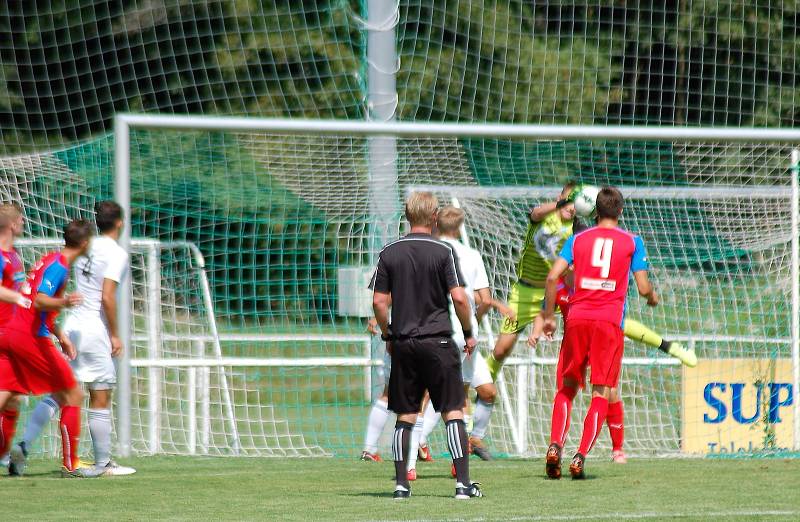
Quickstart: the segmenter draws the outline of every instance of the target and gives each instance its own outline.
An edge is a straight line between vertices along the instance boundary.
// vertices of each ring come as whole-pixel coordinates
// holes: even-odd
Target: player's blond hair
[[[0,230],[9,228],[13,223],[17,219],[22,215],[21,207],[15,203],[6,203],[1,205],[0,206]]]
[[[430,192],[413,192],[407,198],[405,204],[405,215],[411,226],[433,226],[435,222],[438,205],[438,200],[434,194]]]
[[[452,235],[458,234],[460,228],[464,222],[465,216],[463,209],[452,206],[446,206],[439,211],[437,224],[439,232],[443,234]]]

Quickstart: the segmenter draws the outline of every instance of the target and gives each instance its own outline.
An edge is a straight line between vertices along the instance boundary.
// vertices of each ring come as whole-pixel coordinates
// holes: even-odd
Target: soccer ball
[[[574,203],[576,214],[582,217],[589,217],[594,215],[597,196],[599,192],[599,188],[591,185],[583,185],[579,190],[578,194],[575,196]]]

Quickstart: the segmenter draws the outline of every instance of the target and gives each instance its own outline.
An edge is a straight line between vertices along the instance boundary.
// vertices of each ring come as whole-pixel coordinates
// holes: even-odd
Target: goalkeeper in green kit
[[[574,200],[583,186],[570,181],[563,188],[557,199],[537,206],[531,210],[525,241],[516,271],[517,279],[512,285],[508,298],[508,306],[517,314],[515,319],[505,319],[493,351],[486,359],[492,378],[496,381],[505,359],[511,354],[520,334],[535,318],[543,308],[545,279],[564,242],[582,227],[576,219]],[[697,360],[693,351],[687,350],[678,343],[664,340],[660,335],[638,322],[628,318],[625,322],[624,335],[629,338],[659,349],[679,359],[689,367],[695,367]]]

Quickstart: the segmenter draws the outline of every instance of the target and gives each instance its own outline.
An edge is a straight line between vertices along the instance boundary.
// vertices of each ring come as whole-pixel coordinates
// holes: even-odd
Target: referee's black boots
[[[480,488],[480,483],[476,482],[472,482],[469,486],[463,487],[456,487],[455,495],[455,499],[465,499],[481,497],[483,496],[482,492]]]

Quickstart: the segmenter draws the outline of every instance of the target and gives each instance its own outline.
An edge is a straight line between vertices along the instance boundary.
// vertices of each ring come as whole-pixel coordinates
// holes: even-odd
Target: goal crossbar
[[[767,186],[687,187],[681,186],[643,187],[620,185],[617,187],[627,199],[656,201],[654,200],[728,200],[740,198],[755,199],[774,199],[787,200],[793,196],[789,186]],[[529,186],[525,187],[509,186],[492,186],[486,187],[470,185],[431,185],[419,184],[406,187],[406,195],[416,191],[424,191],[447,194],[452,197],[459,198],[465,197],[486,199],[491,198],[503,199],[540,198],[551,197],[563,189],[559,186]]]
[[[117,114],[114,123],[115,145],[115,197],[128,216],[131,210],[130,163],[130,131],[137,129],[148,129],[204,131],[263,132],[278,134],[359,136],[378,139],[406,137],[425,138],[485,138],[523,140],[578,140],[587,141],[610,140],[625,142],[658,141],[722,143],[800,143],[800,129],[642,126],[480,124],[383,122],[196,116],[181,116],[150,114]],[[792,154],[791,188],[757,186],[701,189],[700,199],[736,199],[745,189],[749,198],[791,198],[791,339],[794,382],[800,381],[800,262],[800,210],[798,206],[800,191],[797,180],[799,154]],[[655,188],[623,187],[627,196],[645,199],[698,198],[698,188],[669,187]],[[119,370],[119,406],[121,410],[131,409],[130,378],[131,361],[126,353]],[[119,306],[121,338],[129,342],[131,337],[130,310],[130,286],[124,288]],[[800,448],[800,386],[795,385],[793,398],[795,446]],[[130,450],[130,419],[120,418],[119,427],[121,454],[126,456]],[[376,209],[380,193],[392,188],[384,178],[372,185],[371,198],[376,198]],[[119,240],[125,249],[131,248],[130,225],[128,220]],[[393,158],[376,154],[370,168],[378,169]]]
[[[742,127],[694,127],[575,125],[546,125],[471,123],[437,123],[358,121],[335,120],[166,115],[121,113],[115,116],[115,126],[143,129],[233,131],[247,132],[260,131],[288,134],[419,137],[459,137],[564,140],[608,140],[631,141],[654,140],[692,142],[740,142],[753,143],[760,142],[800,142],[800,129],[786,129]]]

